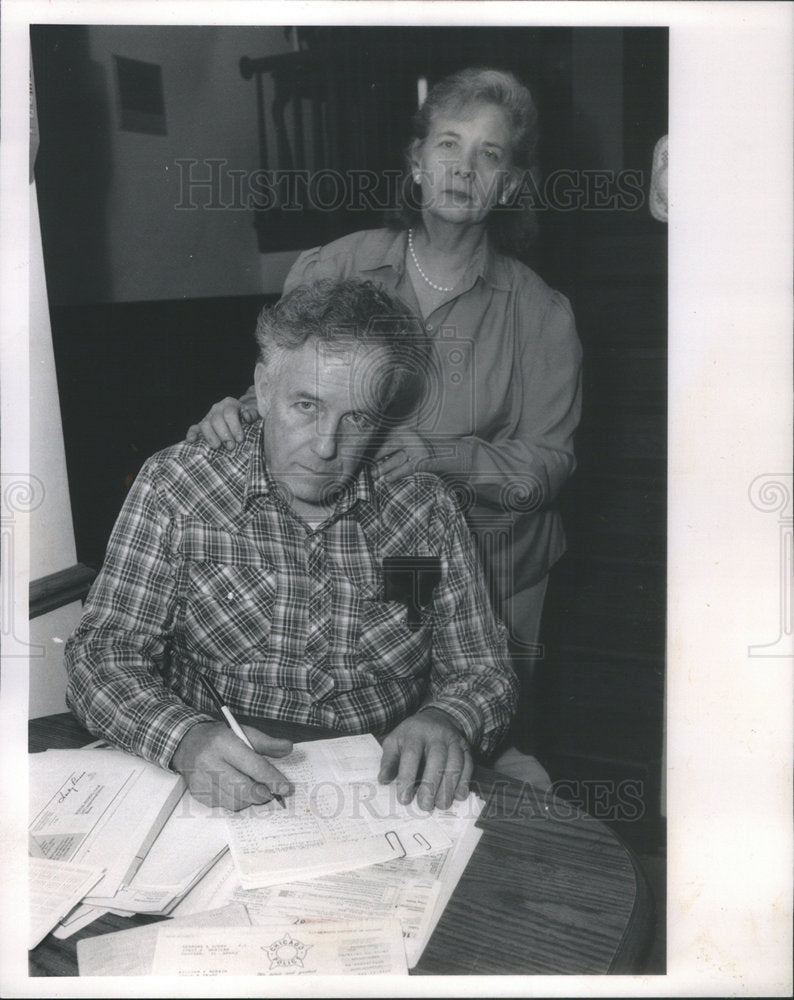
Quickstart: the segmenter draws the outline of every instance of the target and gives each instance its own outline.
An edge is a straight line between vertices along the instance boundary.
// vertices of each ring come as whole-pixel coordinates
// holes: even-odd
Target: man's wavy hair
[[[330,350],[342,354],[359,347],[383,349],[372,353],[367,403],[377,414],[382,424],[401,419],[417,406],[425,389],[425,380],[429,362],[429,343],[422,324],[403,301],[388,293],[372,282],[353,278],[341,279],[325,279],[298,286],[284,296],[273,306],[265,307],[259,315],[255,333],[258,350],[258,361],[266,365],[289,363],[288,352],[298,349],[311,339],[321,342]],[[356,354],[359,363],[364,355]]]
[[[451,115],[472,113],[480,105],[498,106],[505,114],[510,128],[512,165],[520,180],[512,198],[505,204],[495,205],[486,220],[489,236],[498,250],[511,256],[517,256],[529,248],[537,237],[537,220],[531,204],[532,197],[527,204],[526,191],[534,192],[539,189],[540,174],[538,160],[539,135],[537,111],[530,91],[510,72],[487,68],[468,68],[444,78],[432,87],[425,101],[413,117],[411,138],[405,150],[406,171],[399,189],[399,202],[395,211],[388,216],[387,223],[391,228],[400,229],[414,228],[421,224],[421,196],[418,185],[414,185],[410,165],[410,155],[414,142],[423,142],[428,135],[435,115],[442,113]],[[524,187],[524,197],[519,196]]]

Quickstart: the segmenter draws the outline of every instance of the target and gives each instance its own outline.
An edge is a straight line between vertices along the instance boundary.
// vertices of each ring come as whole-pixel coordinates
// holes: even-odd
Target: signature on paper
[[[58,804],[63,803],[70,794],[78,789],[80,782],[87,776],[87,772],[84,771],[79,774],[75,773],[71,775],[58,792]]]

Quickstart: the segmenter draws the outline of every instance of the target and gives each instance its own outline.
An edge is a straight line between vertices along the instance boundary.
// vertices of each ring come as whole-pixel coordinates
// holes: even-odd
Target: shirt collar
[[[264,455],[263,430],[264,424],[261,419],[244,428],[244,441],[241,447],[246,450],[249,456],[243,500],[244,509],[247,509],[257,496],[268,496],[274,491],[274,483],[267,470]]]
[[[247,510],[260,497],[266,498],[278,496],[279,492],[277,485],[268,471],[264,451],[263,431],[264,422],[260,420],[244,428],[244,441],[240,449],[247,449],[249,456],[242,507]],[[377,496],[370,472],[369,466],[365,464],[357,476],[339,495],[327,520],[334,520],[348,512],[359,502],[377,505]]]
[[[385,267],[391,267],[400,278],[405,271],[405,256],[407,249],[407,230],[398,231],[380,230],[373,234],[374,238],[364,243],[359,254],[358,267],[361,271],[373,271]],[[493,248],[491,241],[486,234],[484,241],[484,251],[472,266],[471,285],[480,276],[485,283],[502,290],[510,290],[511,284],[506,258]]]
[[[405,269],[405,255],[407,247],[407,230],[396,231],[386,229],[373,232],[370,239],[364,240],[358,258],[357,267],[361,272],[377,270],[383,267],[390,267],[401,277]]]
[[[480,274],[485,282],[489,284],[494,288],[506,291],[511,290],[512,284],[508,270],[508,259],[494,249],[490,239],[486,236],[485,252],[481,260]]]

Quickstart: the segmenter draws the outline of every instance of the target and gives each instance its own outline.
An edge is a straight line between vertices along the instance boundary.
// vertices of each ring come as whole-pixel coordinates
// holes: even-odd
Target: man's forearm
[[[195,723],[211,720],[211,716],[192,708],[167,691],[156,669],[146,666],[139,650],[123,649],[124,643],[117,637],[111,639],[94,634],[84,635],[78,630],[66,646],[66,660],[68,672],[67,703],[79,720],[93,733],[109,740],[115,745],[164,767],[170,766],[172,756],[184,735]]]

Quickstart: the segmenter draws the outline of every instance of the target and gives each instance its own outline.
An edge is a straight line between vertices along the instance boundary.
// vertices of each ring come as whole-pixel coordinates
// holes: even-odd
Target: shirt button
[[[426,331],[429,333],[431,333],[433,332],[433,328],[432,324],[428,324],[426,327]]]

